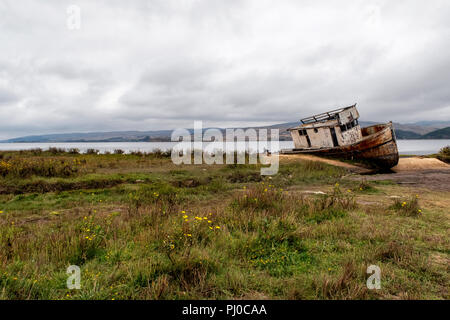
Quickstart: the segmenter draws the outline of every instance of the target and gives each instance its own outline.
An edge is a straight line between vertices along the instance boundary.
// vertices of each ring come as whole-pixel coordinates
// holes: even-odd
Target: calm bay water
[[[116,149],[121,149],[126,152],[137,151],[149,152],[157,149],[164,150],[169,150],[178,145],[178,149],[183,149],[187,148],[188,144],[183,144],[180,146],[178,142],[117,142],[103,143],[98,143],[0,143],[0,150],[25,150],[39,148],[45,150],[51,147],[63,148],[65,149],[76,148],[85,153],[87,149],[97,149],[102,153],[107,151],[112,152]],[[445,139],[441,140],[398,140],[399,154],[409,154],[422,155],[435,153],[439,151],[442,147],[450,145],[450,139]],[[278,144],[262,143],[258,146],[250,142],[249,149],[254,151],[257,149],[262,152],[265,148],[275,152],[281,149],[286,149],[293,148],[293,141],[280,141]],[[208,148],[210,152],[215,149],[222,149],[224,144],[218,143],[203,143],[203,148]],[[229,142],[226,146],[227,150],[234,150],[233,143]],[[243,143],[238,143],[237,150],[243,151],[245,147]]]

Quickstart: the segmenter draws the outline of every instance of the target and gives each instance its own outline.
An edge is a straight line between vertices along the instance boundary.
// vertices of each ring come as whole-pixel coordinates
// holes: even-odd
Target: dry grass
[[[94,155],[40,151],[31,152],[2,154],[4,161],[22,161],[42,157],[37,163],[57,157],[81,161],[76,176],[60,177],[59,183],[71,184],[77,187],[58,191],[44,190],[29,192],[26,188],[37,178],[0,178],[0,189],[16,184],[23,194],[6,193],[0,196],[0,298],[5,299],[253,299],[281,298],[292,299],[411,299],[448,299],[448,262],[449,257],[448,214],[443,205],[448,197],[448,193],[420,195],[422,214],[415,214],[419,209],[419,201],[413,190],[391,185],[377,185],[377,192],[359,192],[350,181],[339,180],[345,170],[313,162],[282,164],[278,176],[255,179],[259,166],[228,167],[224,166],[174,166],[165,155],[124,154]],[[382,273],[382,289],[375,291],[366,289],[366,267],[373,264],[380,266]],[[82,290],[66,289],[66,267],[71,264],[80,265],[82,272]],[[406,199],[393,204],[389,197],[393,192],[404,194]],[[304,188],[326,191],[325,195],[302,194]],[[54,184],[56,179],[40,176],[40,184]],[[106,183],[88,185],[81,183],[89,180]],[[365,205],[360,199],[379,205]]]

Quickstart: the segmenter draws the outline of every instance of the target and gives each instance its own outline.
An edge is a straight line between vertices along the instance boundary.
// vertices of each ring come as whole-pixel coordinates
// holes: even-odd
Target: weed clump
[[[252,209],[261,211],[262,210],[269,210],[279,208],[284,199],[282,189],[278,189],[273,185],[262,182],[254,187],[248,188],[244,187],[244,194],[236,199],[232,204],[233,207],[238,210],[243,210]]]
[[[80,152],[81,151],[77,148],[70,148],[68,151],[68,153],[74,155],[78,155]]]
[[[76,249],[73,255],[69,258],[69,262],[75,264],[82,264],[98,255],[103,249],[105,247],[106,233],[104,229],[101,224],[97,223],[92,216],[85,216],[82,222],[78,231],[78,240],[75,247]]]
[[[48,152],[54,155],[63,154],[67,151],[63,148],[50,147],[48,150]]]
[[[155,158],[163,159],[166,158],[170,158],[171,156],[171,151],[169,150],[164,151],[160,149],[156,149],[151,152],[146,154],[148,156]]]
[[[306,211],[306,221],[320,223],[324,221],[329,220],[336,218],[341,218],[345,216],[348,210],[354,210],[357,206],[353,193],[349,192],[343,192],[340,188],[338,183],[336,183],[333,190],[330,194],[325,194],[321,195],[317,198],[306,202],[306,207],[302,207],[303,211]]]
[[[290,276],[299,271],[305,271],[307,266],[312,260],[312,258],[305,247],[302,243],[299,238],[290,236],[281,238],[272,236],[267,236],[259,234],[258,238],[255,239],[248,248],[248,255],[251,265],[257,268],[265,270],[271,275],[279,277]]]
[[[86,150],[86,154],[89,155],[97,155],[99,152],[99,150],[97,149],[90,148]]]
[[[397,197],[394,201],[394,204],[389,208],[399,213],[400,215],[416,217],[421,215],[422,213],[422,209],[420,208],[419,201],[419,196],[417,196],[419,195],[413,196],[408,199],[399,199]]]
[[[314,208],[319,211],[326,210],[324,209],[334,208],[346,210],[351,210],[356,208],[357,206],[354,196],[351,192],[343,192],[340,188],[339,183],[336,183],[333,189],[332,193],[328,194],[320,195],[318,199],[314,203]]]
[[[177,193],[177,189],[167,184],[156,184],[152,185],[146,185],[141,187],[136,191],[128,194],[129,214],[138,213],[140,208],[145,206],[156,205],[162,214],[167,214],[172,212],[174,207],[179,201]]]
[[[49,177],[69,177],[75,175],[79,170],[80,162],[76,160],[71,161],[63,159],[47,159],[43,158],[35,159],[23,159],[20,158],[16,159],[12,159],[5,161],[4,160],[0,161],[0,177],[27,178],[32,176]]]
[[[369,183],[368,184],[367,179],[363,178],[360,182],[359,185],[354,188],[353,191],[357,192],[366,193],[376,193],[378,190],[373,186]]]
[[[364,278],[359,275],[354,263],[351,261],[344,264],[343,266],[341,275],[337,278],[331,278],[328,276],[323,277],[322,279],[318,279],[313,282],[313,286],[316,290],[316,295],[322,299],[362,299],[367,297],[367,289],[364,284]]]

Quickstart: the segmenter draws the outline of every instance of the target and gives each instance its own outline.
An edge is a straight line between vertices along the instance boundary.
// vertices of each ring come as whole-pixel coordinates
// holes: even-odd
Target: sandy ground
[[[406,158],[400,158],[399,164],[392,169],[393,171],[398,172],[406,171],[429,170],[435,170],[450,169],[450,165],[443,162],[435,158],[410,157]]]
[[[400,158],[399,163],[396,167],[392,168],[392,173],[387,173],[375,174],[370,170],[354,165],[336,160],[322,158],[312,155],[295,155],[280,155],[280,161],[308,160],[319,161],[349,169],[353,172],[359,174],[354,178],[360,180],[363,174],[367,181],[382,180],[390,180],[402,185],[407,185],[413,187],[418,187],[442,191],[450,191],[450,165],[434,158],[416,157]]]

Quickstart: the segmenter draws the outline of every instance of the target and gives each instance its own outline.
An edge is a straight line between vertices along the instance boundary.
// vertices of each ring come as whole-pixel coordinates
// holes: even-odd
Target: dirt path
[[[430,170],[450,170],[450,165],[443,162],[435,158],[415,157],[409,157],[407,158],[400,158],[398,165],[392,168],[392,171],[397,172],[407,171]],[[359,166],[351,164],[337,160],[325,158],[317,157],[319,156],[297,154],[293,155],[285,154],[287,155],[281,154],[280,157],[281,161],[286,160],[294,161],[297,160],[303,160],[318,161],[326,163],[333,165],[355,170],[363,172],[368,170]]]
[[[406,158],[400,158],[399,164],[392,169],[393,171],[398,172],[406,171],[429,170],[441,170],[450,169],[450,165],[443,162],[435,158],[413,157]]]
[[[434,158],[417,157],[401,158],[398,165],[392,168],[393,173],[371,174],[371,170],[337,160],[322,158],[312,155],[280,155],[280,161],[296,161],[304,160],[319,161],[349,169],[359,175],[348,178],[361,180],[361,175],[363,175],[367,181],[385,180],[389,180],[405,186],[424,188],[441,191],[450,191],[450,165]]]

